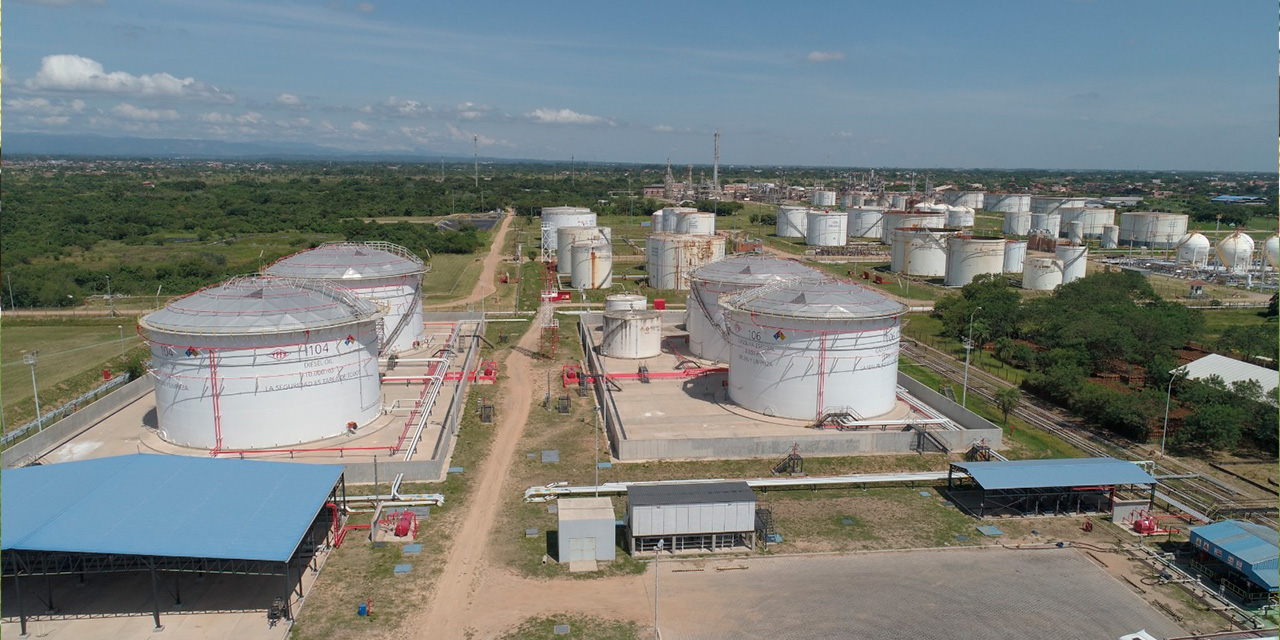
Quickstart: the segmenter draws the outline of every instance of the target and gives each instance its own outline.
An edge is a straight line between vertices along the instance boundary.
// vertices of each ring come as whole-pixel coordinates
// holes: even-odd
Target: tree
[[[995,394],[995,402],[997,407],[1003,414],[1004,423],[1007,427],[1009,414],[1017,409],[1021,403],[1021,393],[1016,387],[1010,387],[1000,391]]]
[[[1243,425],[1247,416],[1246,412],[1241,406],[1225,405],[1210,405],[1198,407],[1186,418],[1182,427],[1174,437],[1175,446],[1180,448],[1201,449],[1210,451],[1234,448],[1239,442]]]
[[[1239,325],[1228,327],[1223,333],[1218,342],[1218,348],[1223,350],[1236,352],[1245,356],[1263,356],[1274,359],[1280,349],[1280,344],[1275,326],[1264,324],[1262,325]]]

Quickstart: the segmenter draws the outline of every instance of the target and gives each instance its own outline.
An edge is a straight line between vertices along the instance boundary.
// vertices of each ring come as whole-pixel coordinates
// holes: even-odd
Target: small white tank
[[[900,194],[895,194],[888,196],[888,201],[890,209],[900,210],[906,208],[907,196]]]
[[[697,212],[696,208],[686,207],[668,207],[663,209],[662,227],[661,232],[670,233],[675,233],[676,231],[680,214],[691,212]],[[654,232],[660,231],[655,228]]]
[[[1216,248],[1216,253],[1221,263],[1228,272],[1238,274],[1246,273],[1250,269],[1255,243],[1250,236],[1238,230],[1219,241]]]
[[[1210,241],[1203,235],[1199,233],[1192,233],[1183,237],[1177,246],[1176,253],[1176,259],[1178,263],[1186,264],[1196,268],[1206,268],[1212,249]]]
[[[633,310],[642,311],[647,309],[647,300],[645,296],[633,294],[614,294],[606,297],[605,304],[605,311],[624,311]]]
[[[947,255],[946,246],[948,238],[955,235],[955,230],[939,228],[932,229],[928,228],[911,227],[894,229],[894,240],[890,251],[891,260],[890,269],[894,272],[913,276],[928,277],[940,277],[946,275]]]
[[[611,244],[601,239],[576,242],[571,248],[571,263],[570,282],[573,289],[605,289],[612,287],[612,276],[613,256]]]
[[[1004,238],[996,237],[957,236],[948,239],[946,244],[947,260],[944,284],[949,287],[960,287],[968,284],[980,274],[998,274],[1003,272],[1005,252],[1007,242]]]
[[[1073,220],[1068,225],[1066,229],[1066,237],[1069,243],[1076,244],[1083,244],[1084,239],[1083,226],[1083,222],[1077,220]]]
[[[802,238],[806,236],[808,207],[780,206],[777,212],[776,235],[780,237]]]
[[[835,207],[837,195],[836,191],[824,190],[817,190],[812,193],[811,198],[811,204],[816,207]]]
[[[661,353],[662,324],[661,311],[614,311],[604,313],[600,350],[602,355],[615,358],[637,359],[654,357]]]
[[[1087,246],[1080,245],[1058,244],[1055,249],[1055,256],[1062,264],[1062,283],[1065,284],[1084,277],[1086,273],[1088,250]]]
[[[884,209],[876,207],[857,206],[847,209],[848,219],[848,236],[856,238],[880,239],[882,234],[882,225]]]
[[[975,222],[975,209],[965,206],[948,206],[946,213],[946,226],[949,228],[970,228],[974,226]]]
[[[837,210],[809,210],[806,215],[806,243],[810,246],[821,246],[826,247],[843,246],[847,245],[847,213]]]
[[[881,244],[892,245],[893,241],[892,235],[894,230],[906,227],[935,228],[939,229],[946,228],[946,217],[945,213],[911,211],[885,211],[882,216],[882,231]]]
[[[1104,225],[1102,229],[1101,244],[1101,249],[1117,249],[1119,245],[1119,226],[1112,224],[1108,225]]]
[[[1274,269],[1280,270],[1280,236],[1272,235],[1265,240],[1264,249],[1266,260],[1271,266]]]
[[[1015,212],[1005,212],[1003,228],[1003,232],[1008,235],[1024,236],[1029,235],[1032,225],[1032,213],[1024,211],[1019,211]]]
[[[558,274],[571,274],[572,261],[571,252],[574,245],[582,241],[604,239],[603,231],[598,227],[593,226],[589,227],[570,226],[559,228],[556,233],[557,238],[556,247],[556,270]]]
[[[1024,240],[1011,240],[1006,240],[1003,267],[1003,272],[1008,273],[1022,273],[1027,254],[1027,242]]]
[[[1059,236],[1060,230],[1060,216],[1056,213],[1040,213],[1032,212],[1030,215],[1030,229],[1044,231],[1051,237],[1055,238]]]
[[[654,211],[651,218],[650,232],[653,233],[662,232],[664,223],[663,219],[665,214],[663,210]]]
[[[675,231],[677,233],[696,235],[715,235],[715,214],[710,212],[689,211],[679,213],[676,218]]]
[[[1025,260],[1022,285],[1025,290],[1053,290],[1062,283],[1062,261],[1055,258],[1035,257],[1030,257]]]

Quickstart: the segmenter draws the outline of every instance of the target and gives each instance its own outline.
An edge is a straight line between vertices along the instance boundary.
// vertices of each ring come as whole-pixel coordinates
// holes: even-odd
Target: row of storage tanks
[[[686,207],[669,207],[652,213],[651,232],[646,239],[646,267],[650,286],[659,289],[688,290],[688,274],[703,265],[723,259],[726,254],[726,239],[716,234],[716,214]]]
[[[544,207],[541,211],[541,238],[542,248],[545,253],[555,255],[557,273],[568,275],[573,289],[604,289],[612,287],[613,272],[612,228],[597,226],[597,214],[588,208],[561,206],[557,207]]]
[[[914,226],[895,228],[890,253],[890,271],[906,275],[929,278],[943,277],[945,286],[958,287],[966,285],[982,274],[1023,274],[1023,287],[1033,290],[1050,290],[1059,285],[1084,277],[1088,258],[1088,246],[1064,243],[1056,245],[1054,257],[1027,257],[1028,241],[990,236],[978,236],[956,229]]]
[[[829,411],[845,411],[867,418],[884,415],[895,408],[900,324],[907,307],[869,288],[831,277],[797,262],[769,256],[739,255],[705,264],[686,274],[690,289],[685,318],[691,353],[699,358],[728,364],[728,394],[733,403],[763,415],[812,420]],[[606,302],[600,352],[609,357],[644,358],[657,356],[661,347],[661,317],[659,312],[646,310],[643,296],[611,296]]]
[[[159,436],[175,444],[206,449],[257,449],[289,446],[344,434],[351,425],[364,426],[382,414],[378,356],[408,351],[420,346],[424,330],[421,299],[422,276],[429,268],[423,260],[402,247],[388,243],[332,243],[288,256],[266,267],[261,274],[237,277],[174,300],[139,320],[139,333],[151,348]]]
[[[1210,257],[1216,257],[1219,265],[1229,273],[1244,274],[1254,270],[1256,243],[1252,237],[1241,231],[1235,231],[1219,240],[1215,246],[1205,235],[1198,233],[1192,233],[1183,237],[1176,247],[1176,261],[1202,270],[1208,267]],[[1263,241],[1262,254],[1257,260],[1259,269],[1268,265],[1273,269],[1280,269],[1280,237],[1273,235]]]

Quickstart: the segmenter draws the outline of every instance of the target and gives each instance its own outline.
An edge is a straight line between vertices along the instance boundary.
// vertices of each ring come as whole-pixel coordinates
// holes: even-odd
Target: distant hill
[[[279,142],[256,143],[164,138],[111,137],[87,134],[11,133],[5,137],[10,144],[4,148],[5,155],[28,155],[113,157],[122,158],[189,158],[212,159],[251,158],[288,158],[314,160],[433,160],[442,157],[425,149],[407,153],[362,153],[307,143]],[[471,157],[445,157],[452,160],[471,160]]]

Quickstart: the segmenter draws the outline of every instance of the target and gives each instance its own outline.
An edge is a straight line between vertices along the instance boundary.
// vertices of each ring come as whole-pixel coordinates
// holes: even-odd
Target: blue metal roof
[[[1280,592],[1280,533],[1259,524],[1229,520],[1192,528],[1190,539],[1193,546],[1208,553],[1242,573],[1252,581],[1272,592]]]
[[[3,521],[0,550],[122,554],[271,561],[287,561],[318,514],[343,471],[342,466],[138,454],[5,470],[0,475],[0,517]]]
[[[1110,458],[1073,458],[1069,459],[1027,460],[953,463],[952,467],[963,469],[984,489],[1006,489],[1099,486],[1139,484],[1156,484],[1156,480],[1134,463]]]

